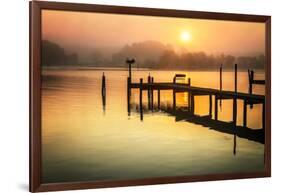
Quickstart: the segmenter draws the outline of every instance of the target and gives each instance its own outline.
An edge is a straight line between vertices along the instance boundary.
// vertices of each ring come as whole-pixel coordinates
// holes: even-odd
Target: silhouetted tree
[[[47,40],[43,40],[42,43],[42,65],[49,66],[53,66],[57,65],[64,64],[66,56],[65,57],[65,52],[63,48],[61,48],[58,44],[51,42]]]

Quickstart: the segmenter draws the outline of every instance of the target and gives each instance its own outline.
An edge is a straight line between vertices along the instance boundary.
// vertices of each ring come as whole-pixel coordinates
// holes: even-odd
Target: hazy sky
[[[114,14],[88,13],[83,12],[55,11],[44,10],[42,13],[42,31],[43,39],[47,39],[60,44],[61,46],[79,51],[79,49],[94,48],[119,48],[127,44],[149,40],[154,40],[159,41],[165,44],[171,44],[176,50],[185,49],[191,51],[203,51],[216,54],[220,53],[240,55],[244,55],[256,53],[264,53],[265,49],[265,24],[261,23],[239,22],[191,19],[184,19],[164,17],[138,16]]]

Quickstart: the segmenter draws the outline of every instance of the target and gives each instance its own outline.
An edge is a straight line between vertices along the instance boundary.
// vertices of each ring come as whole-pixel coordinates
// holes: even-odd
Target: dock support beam
[[[140,82],[140,88],[139,93],[140,91],[139,95],[139,99],[140,113],[140,119],[142,122],[143,118],[143,113],[142,98],[142,88],[143,80],[141,77]]]

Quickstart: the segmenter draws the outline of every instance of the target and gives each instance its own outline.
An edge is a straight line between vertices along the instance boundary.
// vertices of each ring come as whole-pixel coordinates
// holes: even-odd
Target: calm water
[[[144,120],[140,121],[139,114],[134,110],[128,117],[127,106],[127,93],[126,88],[127,70],[43,70],[42,95],[42,102],[43,174],[42,179],[43,183],[78,181],[93,181],[149,178],[163,176],[182,176],[204,174],[260,171],[264,169],[264,145],[259,143],[237,137],[236,155],[233,154],[234,142],[234,136],[184,121],[176,122],[174,117],[162,112],[151,112],[144,115]],[[191,84],[196,86],[219,88],[219,76],[218,72],[187,72],[187,76],[191,78]],[[254,105],[254,109],[248,109],[248,127],[255,129],[261,128],[261,105]],[[232,100],[222,101],[222,107],[219,111],[218,119],[231,122],[232,114]],[[201,115],[208,115],[208,97],[195,97],[195,113]],[[167,71],[149,71],[156,81],[172,81],[175,72]],[[248,92],[248,80],[246,72],[238,72],[238,91]],[[233,90],[233,72],[225,72],[223,78],[223,89]],[[101,81],[102,71],[106,74],[107,95],[105,108],[103,108],[101,92]],[[161,92],[161,104],[172,104],[172,91]],[[138,81],[141,77],[147,80],[148,71],[133,71],[133,81]],[[185,106],[187,102],[185,93],[177,94],[177,106]],[[243,102],[238,100],[238,124],[242,124],[243,119],[242,108]],[[254,93],[264,94],[264,86],[254,86]],[[134,90],[132,94],[132,103],[138,103],[138,91]],[[257,77],[264,78],[262,73],[257,73]],[[144,104],[146,99],[144,91]]]

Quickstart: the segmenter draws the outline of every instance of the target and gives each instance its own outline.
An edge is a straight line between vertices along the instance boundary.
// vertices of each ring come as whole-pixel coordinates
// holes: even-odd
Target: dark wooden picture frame
[[[70,190],[108,187],[129,186],[187,182],[234,179],[266,177],[271,177],[271,16],[222,13],[218,13],[191,11],[145,8],[112,6],[84,4],[49,2],[31,1],[30,4],[30,192],[47,191],[51,191]],[[107,181],[91,182],[60,183],[48,184],[42,184],[40,179],[41,173],[41,100],[41,51],[41,11],[45,9],[87,12],[109,13],[154,16],[159,16],[183,18],[208,19],[217,20],[239,21],[258,22],[266,24],[266,50],[265,54],[266,58],[265,76],[266,80],[265,91],[266,101],[265,116],[265,171],[253,173],[217,174],[199,175],[195,176],[177,177],[162,177],[133,180]]]

